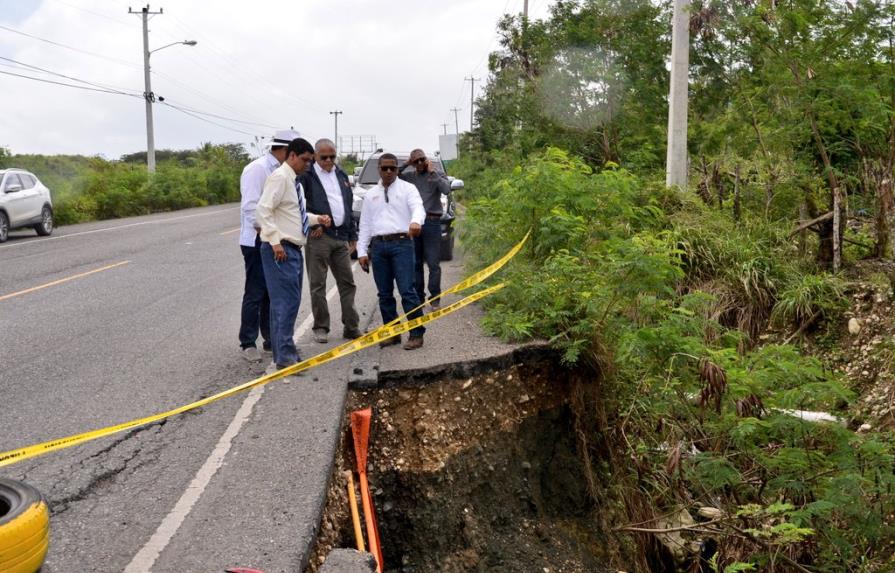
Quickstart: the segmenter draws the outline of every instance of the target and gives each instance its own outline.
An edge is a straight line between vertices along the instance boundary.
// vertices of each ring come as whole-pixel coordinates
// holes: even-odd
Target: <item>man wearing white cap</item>
[[[264,275],[260,252],[260,225],[256,220],[256,208],[262,194],[263,186],[269,175],[283,163],[286,157],[287,147],[292,140],[298,138],[299,134],[292,130],[278,130],[271,139],[269,152],[253,161],[243,169],[240,181],[241,201],[241,223],[239,240],[245,264],[245,284],[242,305],[239,338],[243,356],[250,362],[261,362],[261,355],[256,346],[259,330],[263,340],[263,349],[267,351],[271,350],[270,317],[270,301]]]

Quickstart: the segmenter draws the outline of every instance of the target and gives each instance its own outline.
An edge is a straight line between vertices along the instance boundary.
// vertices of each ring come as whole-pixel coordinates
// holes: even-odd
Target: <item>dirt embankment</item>
[[[502,368],[459,379],[445,378],[407,384],[394,379],[387,388],[353,393],[349,399],[348,411],[372,406],[374,414],[368,468],[381,534],[386,571],[417,572],[506,571],[567,572],[602,571],[601,542],[593,526],[595,509],[586,488],[587,482],[578,453],[570,396],[577,381],[547,358],[536,362]],[[330,548],[355,546],[342,470],[355,467],[348,426],[335,472],[315,557],[309,570],[314,571]]]

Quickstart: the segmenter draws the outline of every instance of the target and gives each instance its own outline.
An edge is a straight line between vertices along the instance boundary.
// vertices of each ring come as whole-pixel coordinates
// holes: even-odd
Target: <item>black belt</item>
[[[300,251],[302,247],[300,245],[290,242],[292,241],[281,240],[281,244],[285,244],[290,246]]]
[[[440,220],[443,216],[444,215],[440,214],[427,213],[426,215],[426,219],[429,220]]]
[[[372,242],[381,241],[394,241],[407,239],[411,238],[409,234],[405,233],[393,233],[395,234],[380,235],[372,238]]]

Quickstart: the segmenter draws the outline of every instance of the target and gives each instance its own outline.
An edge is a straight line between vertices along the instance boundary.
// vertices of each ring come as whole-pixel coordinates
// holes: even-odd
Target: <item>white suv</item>
[[[0,243],[5,242],[11,229],[31,227],[41,236],[51,235],[54,226],[52,203],[50,192],[32,173],[18,169],[0,170]]]

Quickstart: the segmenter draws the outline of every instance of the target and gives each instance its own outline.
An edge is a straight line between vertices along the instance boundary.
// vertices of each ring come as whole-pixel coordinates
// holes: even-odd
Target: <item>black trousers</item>
[[[256,236],[255,247],[241,246],[245,267],[245,283],[241,314],[241,322],[239,334],[241,348],[255,347],[259,332],[263,339],[263,349],[270,349],[270,300],[265,280],[260,251],[260,237]]]

